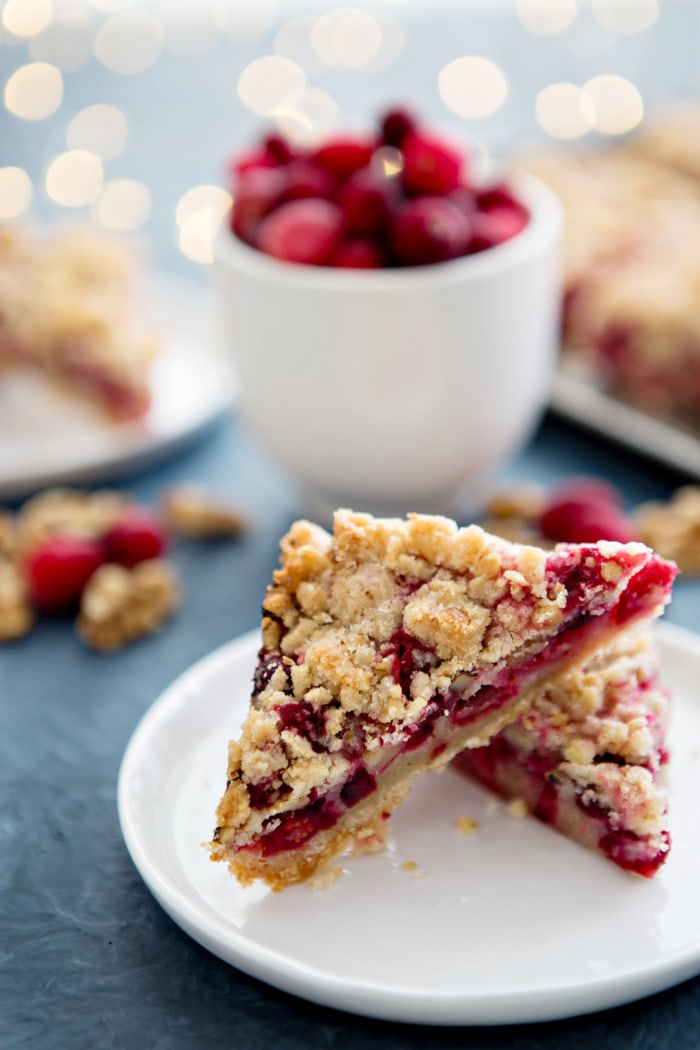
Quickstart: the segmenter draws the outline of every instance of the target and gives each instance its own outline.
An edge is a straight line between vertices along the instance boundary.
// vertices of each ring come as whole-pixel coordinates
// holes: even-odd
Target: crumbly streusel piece
[[[597,652],[588,663],[566,674],[544,689],[518,721],[505,729],[485,747],[461,753],[454,765],[503,797],[522,800],[531,813],[578,842],[605,855],[621,867],[651,878],[667,858],[670,842],[663,774],[668,758],[665,742],[670,696],[660,681],[655,651],[647,635],[631,635],[608,651]]]
[[[219,806],[211,857],[226,861],[242,883],[261,878],[277,889],[305,878],[372,829],[404,798],[420,771],[443,768],[462,748],[482,745],[525,710],[544,683],[635,622],[657,614],[668,599],[674,568],[640,544],[562,545],[553,552],[507,543],[474,526],[460,529],[448,519],[414,515],[403,521],[338,511],[332,536],[310,522],[297,522],[283,540],[281,564],[263,604],[263,637],[250,710],[239,740],[230,742],[226,789]]]
[[[34,623],[34,613],[29,598],[25,582],[16,564],[0,556],[0,642],[14,641],[26,635],[31,629]]]
[[[681,572],[691,575],[700,574],[700,486],[684,486],[678,490],[668,502],[656,501],[641,505],[634,516],[643,541],[663,556],[676,562]]]
[[[187,538],[197,540],[208,540],[238,537],[248,529],[248,522],[241,510],[216,498],[199,485],[183,484],[169,488],[162,494],[161,502],[166,521],[172,531]]]
[[[81,599],[80,613],[76,623],[78,633],[85,643],[92,648],[107,652],[119,649],[132,642],[155,632],[180,604],[180,588],[175,569],[166,561],[159,558],[142,562],[130,569],[114,564],[106,564],[97,569],[86,586]]]

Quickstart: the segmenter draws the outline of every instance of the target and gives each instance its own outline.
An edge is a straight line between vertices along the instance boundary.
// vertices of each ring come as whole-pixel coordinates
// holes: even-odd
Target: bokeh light
[[[91,208],[91,214],[94,220],[104,227],[116,232],[131,232],[142,226],[148,218],[151,208],[151,195],[147,187],[139,181],[130,179],[116,179],[106,183]]]
[[[640,124],[644,115],[644,103],[641,95],[633,83],[624,77],[615,75],[601,75],[591,79],[584,84],[583,90],[591,101],[594,112],[593,128],[602,134],[615,136],[625,134]]]
[[[94,47],[96,57],[106,67],[115,72],[126,75],[135,75],[143,72],[152,66],[160,55],[162,47],[162,30],[160,20],[143,11],[125,11],[113,15],[106,20],[100,28],[95,38]]]
[[[480,119],[491,115],[503,104],[508,94],[508,86],[504,74],[494,62],[480,56],[466,56],[451,61],[439,72],[438,83],[440,95],[446,107],[459,116],[468,119]]]
[[[15,115],[27,120],[41,120],[53,114],[60,106],[63,96],[63,80],[60,70],[48,63],[34,62],[21,67],[10,76],[5,85],[4,99],[7,109]]]
[[[311,86],[306,88],[296,106],[279,107],[270,111],[270,115],[274,120],[279,131],[289,139],[300,144],[310,144],[324,137],[333,127],[337,121],[338,107],[337,102],[328,92],[320,88]]]
[[[203,55],[215,46],[218,38],[213,20],[207,17],[200,5],[194,5],[191,0],[168,0],[167,4],[163,3],[162,39],[164,48],[174,54],[185,57],[194,57]]]
[[[31,179],[25,170],[18,167],[9,166],[0,168],[0,220],[5,220],[17,218],[27,210],[31,201],[33,190]]]
[[[267,115],[276,109],[287,107],[294,107],[300,102],[306,86],[306,77],[300,66],[290,59],[279,55],[269,55],[253,61],[242,72],[238,81],[238,94],[244,105],[253,112],[259,115]]]
[[[51,162],[46,172],[45,185],[48,196],[56,203],[66,207],[81,207],[91,203],[99,195],[103,182],[103,170],[100,158],[91,151],[76,149],[63,152]]]
[[[263,35],[272,25],[277,17],[278,7],[276,0],[252,0],[246,3],[239,0],[218,0],[214,7],[213,13],[214,23],[219,32],[228,39],[238,42],[252,41]]]
[[[134,5],[139,0],[90,0],[91,5],[100,11],[108,13],[118,12]]]
[[[29,38],[43,31],[51,22],[53,15],[53,5],[52,0],[7,0],[2,10],[1,20],[4,28],[17,37],[24,38]]]
[[[521,23],[530,31],[538,35],[549,36],[562,32],[570,26],[576,18],[578,13],[578,7],[577,0],[516,0],[516,10]]]
[[[591,0],[593,15],[600,25],[613,32],[623,34],[633,34],[644,31],[655,22],[660,14],[657,0]]]
[[[295,61],[308,75],[322,72],[327,68],[326,64],[313,47],[311,41],[311,33],[317,17],[310,15],[303,15],[285,22],[278,30],[274,38],[273,47],[276,54],[282,55]]]
[[[231,206],[232,196],[219,186],[206,184],[193,187],[182,196],[176,207],[175,218],[178,229],[178,245],[183,254],[192,261],[203,264],[210,264],[213,260],[213,244],[223,221]]]
[[[103,161],[112,160],[124,150],[128,135],[128,126],[125,114],[115,106],[104,104],[95,104],[80,111],[71,121],[68,127],[66,139],[68,146],[72,149],[85,149],[94,152]]]
[[[593,127],[595,120],[595,110],[588,94],[576,84],[563,82],[550,85],[538,93],[536,101],[536,113],[538,121],[543,130],[554,139],[570,140],[583,136]]]
[[[312,26],[310,38],[313,50],[326,65],[333,69],[349,71],[366,69],[381,49],[383,34],[382,29],[377,19],[367,11],[348,7],[335,9],[319,17]]]
[[[29,46],[29,53],[34,60],[52,63],[64,73],[75,72],[83,68],[92,57],[95,31],[93,17],[89,11],[82,7],[77,6],[68,8],[62,5],[56,13],[52,22],[44,31],[32,39]]]

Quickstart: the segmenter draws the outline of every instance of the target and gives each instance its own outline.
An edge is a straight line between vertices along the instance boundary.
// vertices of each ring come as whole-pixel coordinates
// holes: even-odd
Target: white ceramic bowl
[[[514,186],[532,215],[528,226],[511,241],[478,254],[431,266],[367,271],[315,267],[282,262],[250,248],[226,231],[217,239],[214,271],[222,335],[239,377],[240,409],[262,446],[300,482],[304,490],[303,512],[324,519],[338,505],[387,515],[412,511],[455,514],[478,506],[487,479],[526,443],[546,403],[557,350],[559,325],[561,208],[553,193],[535,178],[521,176]]]

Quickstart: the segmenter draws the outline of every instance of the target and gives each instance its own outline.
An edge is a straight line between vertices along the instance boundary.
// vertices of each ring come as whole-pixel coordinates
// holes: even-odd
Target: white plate
[[[695,478],[700,478],[700,430],[693,431],[679,423],[655,418],[605,391],[597,381],[593,371],[574,353],[563,355],[553,382],[549,405],[559,415],[634,451],[666,464]]]
[[[249,634],[198,663],[172,685],[142,719],[125,753],[119,780],[119,813],[126,844],[146,884],[176,923],[215,955],[273,986],[321,1004],[387,1020],[436,1024],[495,1024],[550,1020],[615,1006],[653,993],[700,972],[700,910],[697,906],[700,865],[697,811],[700,783],[700,711],[695,684],[700,673],[700,637],[663,625],[659,631],[664,674],[675,693],[671,795],[673,849],[666,865],[653,882],[637,879],[533,820],[515,821],[504,808],[452,771],[424,777],[393,818],[392,840],[386,853],[348,860],[344,875],[327,891],[298,885],[277,895],[260,886],[242,889],[222,864],[212,864],[201,844],[211,836],[214,810],[224,784],[227,739],[237,734],[247,709],[259,635]],[[479,828],[469,835],[458,835],[454,823],[464,814],[476,818]],[[417,864],[422,877],[404,867],[407,861]]]
[[[209,295],[188,281],[162,276],[155,281],[152,293],[154,319],[161,323],[166,334],[165,347],[153,362],[151,380],[152,406],[142,421],[110,424],[92,408],[54,390],[37,377],[16,372],[3,374],[0,390],[0,499],[18,499],[46,485],[113,479],[138,465],[145,466],[164,458],[196,436],[232,404],[235,382],[230,369],[217,351],[212,331]]]

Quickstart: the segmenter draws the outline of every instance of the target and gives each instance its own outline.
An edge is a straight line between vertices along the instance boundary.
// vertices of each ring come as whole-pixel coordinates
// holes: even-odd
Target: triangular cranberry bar
[[[596,653],[590,661],[550,683],[517,722],[501,731],[486,747],[463,751],[455,760],[454,766],[507,800],[521,800],[529,812],[577,842],[602,853],[623,868],[651,878],[667,858],[670,842],[663,776],[668,759],[665,741],[670,696],[660,681],[655,652],[647,635],[631,635],[608,651]]]
[[[335,515],[333,536],[309,522],[297,522],[283,540],[281,564],[263,604],[263,636],[250,710],[239,741],[230,743],[227,786],[219,807],[211,855],[226,862],[244,884],[260,878],[276,889],[304,879],[351,844],[380,842],[384,819],[405,796],[420,771],[443,768],[462,748],[482,745],[525,710],[545,683],[635,622],[658,614],[667,600],[676,568],[640,544],[561,545],[552,552],[509,543],[472,526],[460,529],[449,519],[416,515],[400,521],[341,511]]]

